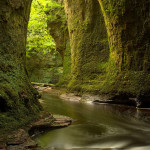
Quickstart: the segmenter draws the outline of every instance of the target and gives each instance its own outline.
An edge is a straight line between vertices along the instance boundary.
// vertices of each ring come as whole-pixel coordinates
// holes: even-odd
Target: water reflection
[[[58,98],[59,97],[51,96],[48,94],[44,94],[42,99],[44,99],[46,103],[45,104],[47,111],[55,114],[59,114],[69,116],[75,120],[76,120],[72,125],[66,128],[54,130],[45,133],[36,138],[37,140],[42,147],[57,148],[116,148],[138,148],[142,147],[142,149],[150,149],[150,128],[149,124],[150,110],[138,110],[133,107],[114,105],[109,105],[105,104],[101,105],[80,103],[78,102],[63,101]]]

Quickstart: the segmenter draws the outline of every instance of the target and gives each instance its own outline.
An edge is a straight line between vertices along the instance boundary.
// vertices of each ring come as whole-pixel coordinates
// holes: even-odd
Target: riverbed
[[[85,103],[77,101],[66,101],[61,99],[57,96],[51,95],[48,93],[43,93],[42,98],[44,101],[43,105],[45,109],[53,114],[58,114],[68,116],[74,120],[71,126],[64,128],[48,131],[39,135],[35,139],[41,147],[51,149],[66,149],[81,148],[87,150],[87,149],[104,148],[110,148],[115,149],[117,148],[141,150],[141,149],[150,150],[150,110],[139,110],[134,107],[128,106],[109,104],[99,104]]]

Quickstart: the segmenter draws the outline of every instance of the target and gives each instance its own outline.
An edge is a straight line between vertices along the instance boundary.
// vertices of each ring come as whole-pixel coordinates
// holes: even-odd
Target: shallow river
[[[48,111],[54,114],[59,114],[69,116],[75,120],[72,125],[68,127],[49,131],[38,136],[36,139],[41,146],[47,148],[52,149],[59,148],[61,149],[84,148],[85,150],[97,148],[117,148],[141,150],[145,149],[150,150],[150,110],[137,110],[136,108],[132,107],[116,105],[100,104],[102,105],[94,104],[84,103],[69,101],[64,101],[59,98],[55,96],[52,96],[46,93],[44,93],[41,99],[45,100],[45,104],[47,111]]]

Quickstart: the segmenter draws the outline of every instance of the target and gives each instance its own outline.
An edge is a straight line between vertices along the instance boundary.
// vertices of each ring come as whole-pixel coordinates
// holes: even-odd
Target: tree
[[[33,0],[31,8],[30,18],[28,26],[27,39],[27,54],[26,52],[27,59],[27,69],[29,76],[30,80],[33,82],[46,82],[46,83],[58,80],[59,75],[57,74],[61,74],[59,70],[61,69],[59,68],[62,63],[62,62],[61,58],[56,50],[56,46],[54,40],[49,32],[47,25],[47,16],[45,12],[49,4],[50,6],[54,5],[52,1],[48,0]]]
[[[27,42],[27,57],[31,57],[29,56],[36,53],[37,55],[44,54],[51,52],[51,51],[56,49],[55,47],[55,43],[52,37],[48,32],[47,23],[47,17],[45,13],[46,7],[51,4],[52,6],[52,2],[48,0],[33,0],[31,8],[30,20],[29,21],[28,27]]]

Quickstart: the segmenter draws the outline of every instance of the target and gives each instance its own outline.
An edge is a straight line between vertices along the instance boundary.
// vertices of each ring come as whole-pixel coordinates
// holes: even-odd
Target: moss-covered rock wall
[[[25,54],[26,40],[27,28],[30,10],[31,0],[17,1],[19,0],[10,0],[6,1],[0,0],[0,57],[0,132],[9,126],[9,128],[27,123],[30,120],[35,117],[38,112],[39,112],[40,106],[39,102],[37,100],[37,94],[38,94],[29,82],[25,64],[26,59]]]
[[[128,97],[132,96],[136,96],[143,101],[147,99],[146,97],[150,97],[150,51],[150,26],[149,21],[150,23],[150,17],[149,10],[150,2],[146,0],[140,0],[142,1],[134,0],[127,0],[121,1],[113,0],[115,1],[103,0],[99,0],[102,12],[105,19],[105,22],[109,39],[110,53],[108,71],[106,82],[103,91],[106,92],[113,92],[113,94],[120,95],[120,94],[127,95]]]
[[[53,6],[47,6],[47,10],[45,12],[47,16],[47,23],[50,34],[54,39],[56,43],[56,49],[61,55],[63,60],[64,57],[64,54],[66,46],[66,43],[68,39],[68,31],[67,24],[65,16],[65,12],[64,11],[63,5],[62,5],[58,3],[54,2],[56,4]]]
[[[64,5],[62,0],[56,0],[54,1],[55,5],[51,6],[47,6],[47,9],[45,13],[46,13],[47,17],[47,23],[50,35],[54,38],[56,45],[56,49],[60,54],[62,58],[63,64],[63,74],[59,81],[58,85],[61,86],[66,86],[68,83],[70,79],[71,65],[71,60],[70,43],[69,34],[68,29],[67,22],[65,14]]]
[[[68,25],[71,49],[72,63],[71,71],[72,79],[69,85],[70,89],[81,91],[97,91],[97,93],[107,95],[111,98],[117,99],[118,98],[123,98],[136,97],[137,105],[142,106],[142,103],[149,104],[150,90],[150,35],[149,31],[150,27],[149,21],[150,22],[149,10],[150,2],[146,0],[139,1],[137,0],[125,0],[121,1],[113,0],[114,1],[106,0],[64,0],[66,16],[67,16]]]
[[[101,82],[103,77],[106,70],[109,53],[107,34],[104,22],[104,19],[101,12],[99,4],[97,0],[75,0],[77,1],[69,0],[64,0],[66,16],[67,16],[69,33],[70,39],[72,63],[71,70],[71,74],[72,76],[71,81],[69,84],[69,88],[74,90],[74,89],[79,91],[81,90],[90,91],[94,90],[94,91],[98,90],[96,86],[99,86],[99,82]]]

